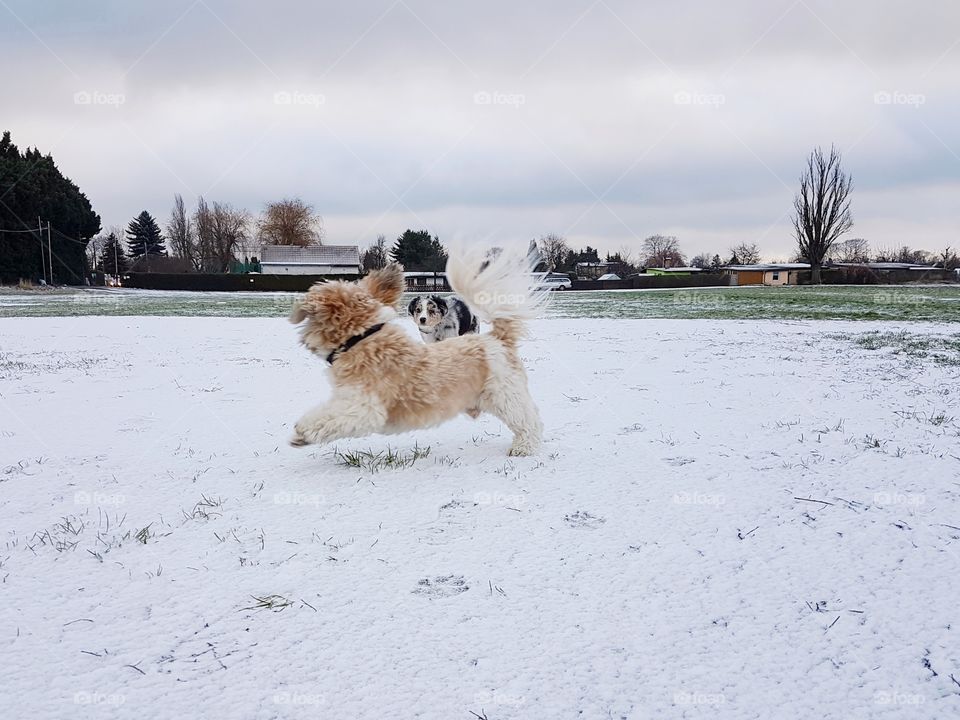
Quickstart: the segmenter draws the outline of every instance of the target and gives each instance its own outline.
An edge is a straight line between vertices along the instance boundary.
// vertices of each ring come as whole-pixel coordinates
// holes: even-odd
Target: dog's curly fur
[[[398,433],[439,424],[464,412],[474,418],[486,411],[501,419],[515,435],[509,455],[536,454],[542,439],[542,421],[527,388],[526,374],[517,352],[526,321],[542,298],[532,291],[528,264],[523,260],[515,261],[501,252],[492,260],[470,255],[448,262],[447,275],[454,287],[481,319],[493,325],[490,333],[465,335],[425,346],[388,321],[398,316],[395,309],[404,287],[402,266],[393,263],[355,283],[337,281],[316,284],[292,311],[290,321],[303,324],[301,339],[307,348],[322,358],[380,322],[385,326],[338,355],[329,370],[333,393],[327,402],[305,414],[296,424],[291,445],[321,444],[348,437],[360,437],[375,433]]]

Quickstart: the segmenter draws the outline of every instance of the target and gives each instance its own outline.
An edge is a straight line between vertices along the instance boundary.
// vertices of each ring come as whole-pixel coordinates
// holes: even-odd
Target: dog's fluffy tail
[[[474,314],[482,321],[492,324],[492,335],[509,347],[514,348],[524,333],[525,322],[532,319],[543,308],[549,297],[549,289],[536,290],[538,275],[533,271],[541,258],[534,248],[526,254],[502,248],[485,249],[474,247],[462,247],[451,250],[446,269],[447,278],[453,291],[463,298]]]

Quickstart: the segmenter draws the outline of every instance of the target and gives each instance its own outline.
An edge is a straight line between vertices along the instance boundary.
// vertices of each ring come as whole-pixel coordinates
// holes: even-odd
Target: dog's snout
[[[425,324],[427,319],[426,317],[420,317],[419,319],[419,323],[421,324]]]

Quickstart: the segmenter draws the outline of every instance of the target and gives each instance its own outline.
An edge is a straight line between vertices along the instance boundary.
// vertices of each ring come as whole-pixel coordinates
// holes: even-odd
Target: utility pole
[[[48,256],[49,267],[50,273],[50,284],[53,284],[52,254],[51,245],[51,240],[50,221],[48,221],[47,224]],[[41,245],[42,243],[42,237],[41,239]]]
[[[38,235],[40,247],[41,263],[41,268],[44,284],[46,284],[46,272],[47,274],[46,264],[43,247],[43,238],[42,223],[40,218],[38,215]]]

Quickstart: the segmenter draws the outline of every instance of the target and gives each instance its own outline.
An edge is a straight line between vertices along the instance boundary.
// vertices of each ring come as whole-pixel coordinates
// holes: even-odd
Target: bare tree
[[[362,268],[364,272],[368,272],[384,268],[388,262],[388,250],[385,237],[383,234],[377,236],[377,240],[362,253],[361,262]]]
[[[210,213],[212,258],[215,260],[217,272],[226,272],[235,258],[237,252],[249,235],[251,221],[249,213],[245,210],[235,209],[230,204],[214,202]]]
[[[907,246],[902,246],[896,254],[895,262],[915,264],[916,265],[925,265],[930,263],[931,259],[931,254],[924,250],[915,250]]]
[[[690,266],[697,268],[706,269],[711,267],[712,257],[709,253],[702,253],[693,257],[690,261]]]
[[[852,191],[852,177],[842,171],[840,154],[832,145],[829,155],[825,156],[821,148],[816,148],[809,156],[806,168],[800,178],[800,191],[794,200],[794,215],[792,219],[799,252],[811,266],[813,283],[821,283],[821,267],[824,259],[836,240],[853,226],[850,204],[850,195]]]
[[[543,261],[546,265],[549,272],[563,267],[567,259],[570,249],[565,239],[559,235],[549,234],[540,238],[539,242],[537,242],[537,248]]]
[[[837,262],[852,263],[864,263],[869,262],[870,254],[870,249],[868,241],[863,238],[853,238],[836,243],[831,255]]]
[[[937,263],[946,270],[953,270],[960,267],[960,257],[948,246],[940,254],[937,258]]]
[[[258,222],[258,237],[263,244],[297,246],[305,246],[321,244],[323,239],[322,218],[314,212],[313,207],[297,198],[268,203],[263,215]]]
[[[761,255],[757,243],[748,243],[744,242],[731,248],[731,264],[753,265],[758,264],[761,260]]]
[[[170,219],[166,226],[168,242],[174,256],[188,260],[195,269],[199,269],[193,225],[187,212],[181,194],[176,194],[173,208]]]
[[[214,247],[212,211],[204,198],[200,195],[197,202],[197,207],[194,213],[195,246],[193,262],[195,268],[199,271],[211,271],[216,264]]]
[[[87,243],[85,250],[89,268],[96,270],[100,264],[104,248],[108,245],[109,232],[101,231],[99,234],[91,238]]]
[[[684,255],[680,250],[678,241],[675,236],[652,235],[644,239],[642,247],[642,252],[644,256],[643,263],[645,267],[675,267],[684,265],[686,261]]]
[[[888,247],[877,248],[876,253],[873,258],[875,262],[895,262],[898,254],[898,250]]]
[[[125,237],[125,229],[117,225],[102,229],[100,233],[89,240],[86,248],[86,252],[88,260],[92,269],[101,269],[105,261],[105,254],[111,246],[111,236],[115,239]],[[110,262],[112,267],[113,260],[111,257]]]

